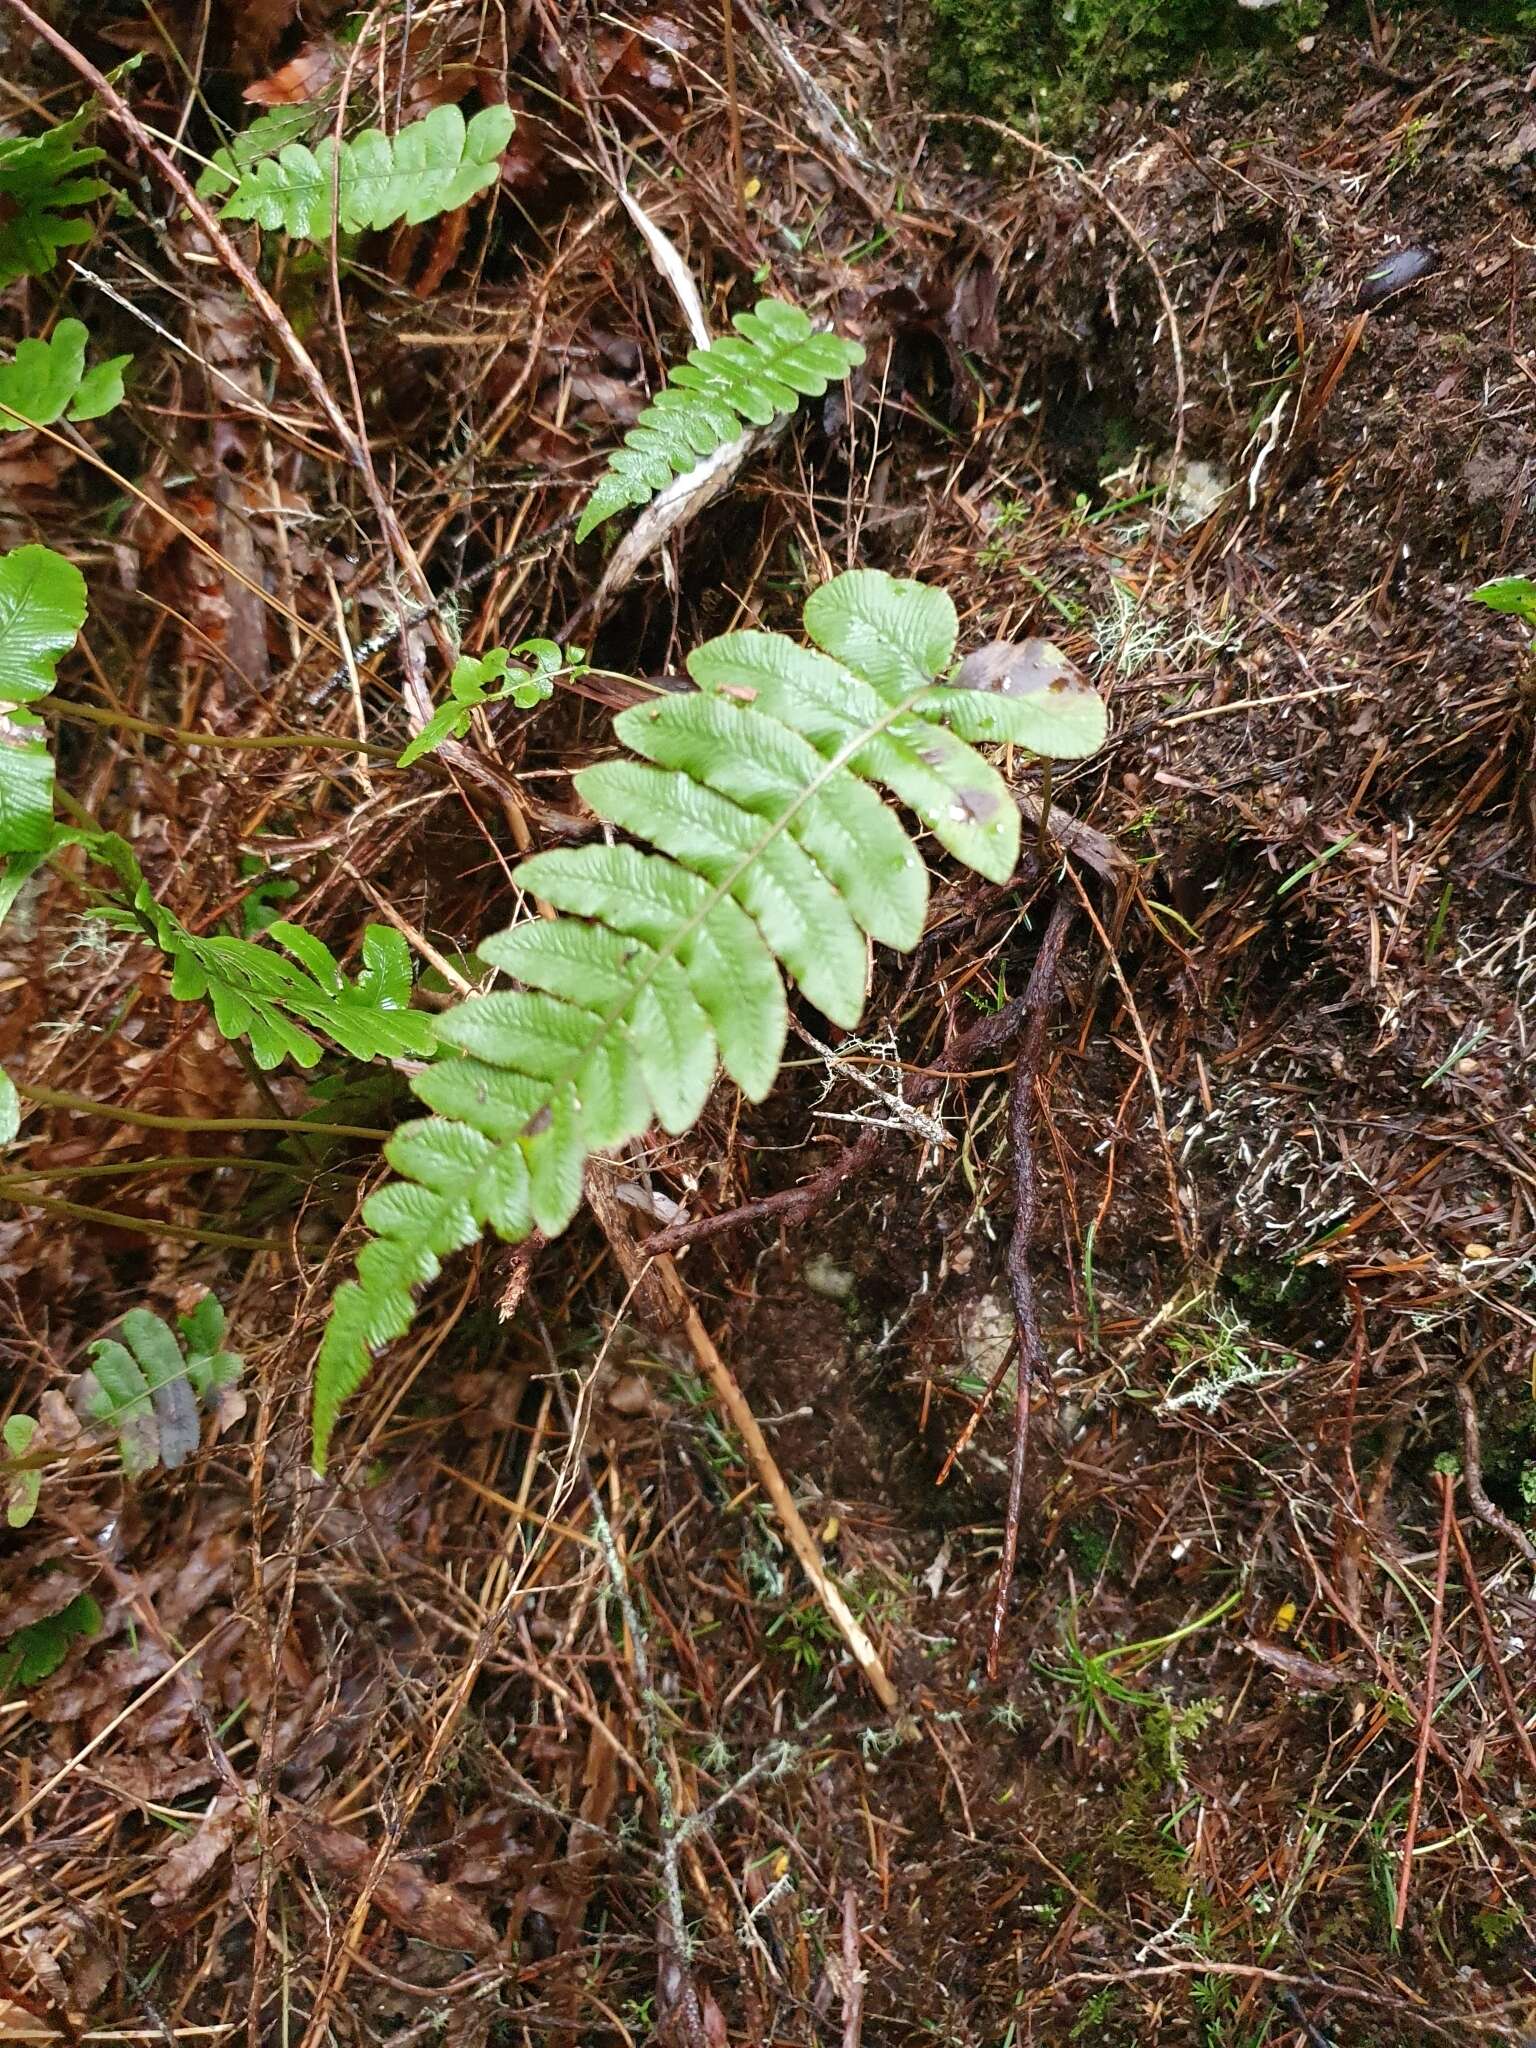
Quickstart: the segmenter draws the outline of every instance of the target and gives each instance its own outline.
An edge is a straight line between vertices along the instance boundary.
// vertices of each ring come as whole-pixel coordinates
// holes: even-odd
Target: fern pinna
[[[802,396],[819,397],[865,358],[860,344],[815,328],[804,311],[783,301],[765,298],[751,311],[732,316],[737,333],[692,350],[685,362],[671,368],[667,381],[616,450],[582,514],[575,537],[578,541],[616,513],[643,505],[677,475],[686,474],[717,449],[740,438],[748,425],[763,426],[796,409]]]
[[[1103,704],[1055,649],[1037,642],[1028,661],[986,665],[983,689],[935,682],[953,661],[957,616],[943,591],[869,570],[841,575],[809,596],[803,618],[814,649],[759,630],[729,634],[696,649],[688,664],[697,689],[623,711],[614,729],[638,758],[604,761],[577,774],[579,794],[599,817],[657,851],[611,842],[533,856],[515,871],[517,884],[561,916],[527,919],[478,945],[480,956],[522,986],[471,998],[437,1020],[443,1055],[411,1082],[432,1116],[402,1125],[385,1149],[399,1179],[369,1197],[362,1214],[374,1236],[335,1299],[318,1360],[314,1426],[315,1462],[322,1462],[341,1406],[367,1376],[373,1351],[410,1327],[415,1293],[488,1225],[507,1241],[562,1231],[579,1206],[585,1159],[643,1133],[653,1119],[677,1135],[700,1117],[720,1063],[751,1101],[768,1093],[787,1033],[782,969],[824,1016],[847,1029],[858,1023],[866,991],[868,938],[909,950],[923,933],[929,879],[923,859],[876,786],[905,802],[953,855],[991,880],[1005,882],[1017,862],[1021,817],[1006,782],[969,742],[1010,742],[1041,756],[1082,757],[1103,742]]]

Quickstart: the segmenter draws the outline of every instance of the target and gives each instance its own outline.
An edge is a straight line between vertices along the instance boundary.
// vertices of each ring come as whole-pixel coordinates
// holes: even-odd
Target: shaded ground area
[[[0,1231],[15,1404],[54,1419],[90,1342],[139,1301],[169,1312],[216,1288],[249,1367],[196,1463],[125,1486],[114,1453],[78,1451],[3,1557],[6,1635],[93,1595],[102,1630],[0,1708],[7,1800],[0,1955],[6,2038],[375,2042],[1320,2043],[1522,2040],[1536,2028],[1532,1320],[1532,668],[1519,626],[1468,604],[1473,586],[1531,565],[1536,349],[1529,270],[1536,104],[1507,45],[1412,25],[1383,51],[1324,28],[1306,50],[1107,113],[1072,167],[1021,148],[979,166],[915,114],[878,22],[807,8],[738,30],[747,219],[733,217],[717,14],[513,22],[449,5],[381,38],[365,88],[410,112],[512,79],[522,121],[495,209],[365,246],[347,325],[386,487],[436,584],[453,583],[568,506],[683,338],[677,308],[600,173],[626,147],[656,171],[635,187],[720,313],[757,275],[866,340],[866,366],[597,622],[596,661],[654,677],[733,622],[793,626],[806,587],[855,562],[946,585],[971,643],[1049,632],[1110,696],[1111,746],[1054,784],[1064,820],[1008,890],[942,867],[923,948],[877,965],[865,1036],[828,1059],[803,1042],[764,1108],[721,1091],[698,1130],[623,1162],[635,1229],[713,1218],[826,1169],[872,1109],[849,1073],[913,1082],[1022,989],[1054,905],[1071,914],[1044,1054],[1027,1095],[1040,1201],[1030,1254],[1052,1384],[1036,1392],[1017,1572],[986,1676],[1012,1441],[1010,1051],[944,1083],[945,1147],[896,1129],[814,1209],[695,1241],[681,1272],[904,1700],[878,1712],[693,1369],[586,1220],[555,1246],[458,1262],[351,1413],[328,1480],[307,1473],[306,1370],[375,1154],[356,1137],[152,1128],[40,1102]],[[580,829],[567,776],[606,744],[602,707],[574,696],[481,738],[481,778],[180,744],[166,727],[249,737],[310,729],[403,744],[398,667],[326,685],[337,603],[361,637],[394,600],[357,482],[304,446],[302,395],[273,385],[255,326],[187,228],[128,215],[80,259],[197,348],[186,361],[103,300],[96,325],[142,355],[128,415],[95,445],[139,487],[128,506],[70,444],[19,435],[0,448],[6,544],[42,535],[93,565],[101,617],[67,696],[155,728],[60,725],[60,779],[121,831],[186,924],[211,929],[275,879],[342,954],[384,901],[450,963],[511,910],[510,861]],[[84,877],[50,873],[0,935],[0,1053],[19,1079],[138,1115],[390,1126],[404,1097],[387,1069],[254,1078],[134,944],[82,921]],[[346,56],[322,23],[256,7],[206,45],[207,92],[226,113],[251,77],[323,107]],[[564,534],[465,597],[466,645],[560,629],[597,577]],[[89,45],[104,63],[143,47],[135,103],[171,131],[188,86],[137,20]],[[324,261],[284,282],[342,388]],[[1408,251],[1418,280],[1386,298],[1367,278]],[[286,608],[266,619],[222,559]]]

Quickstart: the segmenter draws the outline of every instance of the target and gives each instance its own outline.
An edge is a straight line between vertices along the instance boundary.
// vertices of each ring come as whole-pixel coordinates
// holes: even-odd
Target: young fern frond
[[[787,1030],[782,972],[831,1021],[852,1029],[865,1001],[868,939],[910,950],[923,933],[928,885],[925,863],[876,786],[905,802],[958,859],[999,883],[1016,865],[1021,818],[1006,782],[967,740],[1003,740],[1056,757],[1091,754],[1105,735],[1103,704],[1053,648],[1003,671],[995,689],[936,685],[953,658],[957,618],[944,592],[875,572],[852,572],[812,593],[803,616],[817,652],[776,633],[734,632],[696,649],[687,666],[698,689],[625,710],[614,726],[638,759],[607,760],[578,774],[579,793],[599,816],[657,851],[601,843],[534,856],[515,871],[518,886],[562,915],[528,919],[476,946],[479,956],[522,986],[469,999],[437,1020],[444,1055],[411,1081],[432,1116],[402,1125],[385,1148],[398,1179],[369,1197],[362,1214],[374,1236],[334,1300],[317,1367],[313,1449],[321,1466],[341,1407],[367,1376],[373,1351],[410,1327],[415,1293],[488,1225],[507,1241],[562,1231],[578,1207],[587,1156],[621,1145],[656,1121],[676,1135],[698,1120],[720,1065],[754,1102],[772,1087]]]
[[[200,1439],[200,1407],[214,1407],[221,1391],[238,1383],[245,1364],[240,1354],[224,1350],[225,1311],[214,1295],[205,1293],[192,1311],[178,1317],[176,1331],[151,1309],[135,1308],[122,1317],[119,1338],[102,1338],[91,1344],[91,1363],[75,1386],[75,1404],[82,1417],[117,1439],[125,1475],[134,1480],[161,1466],[174,1470],[196,1452]]]
[[[355,1059],[427,1057],[435,1044],[433,1018],[411,1008],[412,961],[405,939],[389,926],[367,925],[362,942],[363,968],[350,982],[328,947],[312,933],[284,919],[271,922],[264,932],[284,953],[231,934],[192,934],[154,895],[129,845],[116,834],[84,835],[90,853],[112,868],[131,897],[128,906],[105,906],[92,914],[115,928],[151,937],[172,964],[171,994],[179,1000],[207,1000],[217,1028],[227,1039],[248,1039],[257,1067],[270,1071],[288,1058],[308,1068],[322,1057],[317,1032]]]
[[[314,241],[327,241],[335,228],[348,234],[387,229],[399,223],[417,224],[460,208],[497,179],[499,162],[515,126],[515,116],[505,104],[483,108],[466,123],[458,107],[448,104],[390,137],[373,128],[339,144],[328,135],[313,150],[294,140],[272,155],[241,166],[237,154],[223,151],[204,175],[199,189],[226,193],[221,209],[222,218],[255,221],[263,228]]]
[[[92,231],[89,219],[73,210],[104,196],[110,188],[101,178],[85,173],[105,155],[98,146],[77,147],[77,140],[94,115],[89,106],[42,135],[0,139],[0,290],[22,277],[42,275],[53,266],[61,249],[86,243]]]
[[[837,335],[815,330],[804,311],[780,300],[762,299],[753,311],[734,315],[736,334],[691,351],[686,361],[673,367],[663,388],[627,434],[583,512],[576,535],[578,541],[616,513],[646,504],[651,496],[724,445],[741,437],[749,425],[766,426],[778,415],[794,412],[802,396],[819,397],[865,358],[861,345]]]

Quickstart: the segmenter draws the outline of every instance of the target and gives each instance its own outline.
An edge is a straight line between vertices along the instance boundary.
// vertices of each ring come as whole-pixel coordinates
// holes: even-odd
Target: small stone
[[[634,1417],[648,1412],[652,1405],[651,1389],[644,1377],[637,1373],[627,1373],[616,1379],[607,1391],[606,1402],[608,1407],[621,1416]]]
[[[1015,1322],[1011,1301],[998,1292],[976,1297],[962,1312],[960,1333],[962,1356],[969,1372],[989,1382],[1000,1368],[1014,1342]]]
[[[1379,261],[1367,274],[1360,288],[1354,307],[1355,312],[1371,310],[1384,304],[1422,281],[1439,267],[1438,257],[1432,249],[1408,246]]]

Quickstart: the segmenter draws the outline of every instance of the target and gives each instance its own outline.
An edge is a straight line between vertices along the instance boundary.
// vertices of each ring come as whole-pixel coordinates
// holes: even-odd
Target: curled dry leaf
[[[322,94],[341,67],[341,47],[329,38],[305,44],[294,58],[269,76],[248,86],[243,95],[246,101],[263,107],[307,103]]]
[[[497,1954],[500,1942],[484,1913],[454,1888],[428,1879],[416,1865],[403,1857],[387,1861],[372,1898],[385,1917],[405,1934],[429,1944],[483,1958]],[[375,1848],[358,1834],[316,1823],[301,1828],[300,1841],[306,1858],[332,1875],[357,1884],[365,1882],[374,1866]]]
[[[235,1792],[222,1792],[213,1801],[201,1824],[169,1850],[160,1867],[159,1881],[151,1895],[151,1904],[159,1909],[183,1903],[231,1850],[246,1810],[244,1801]]]

